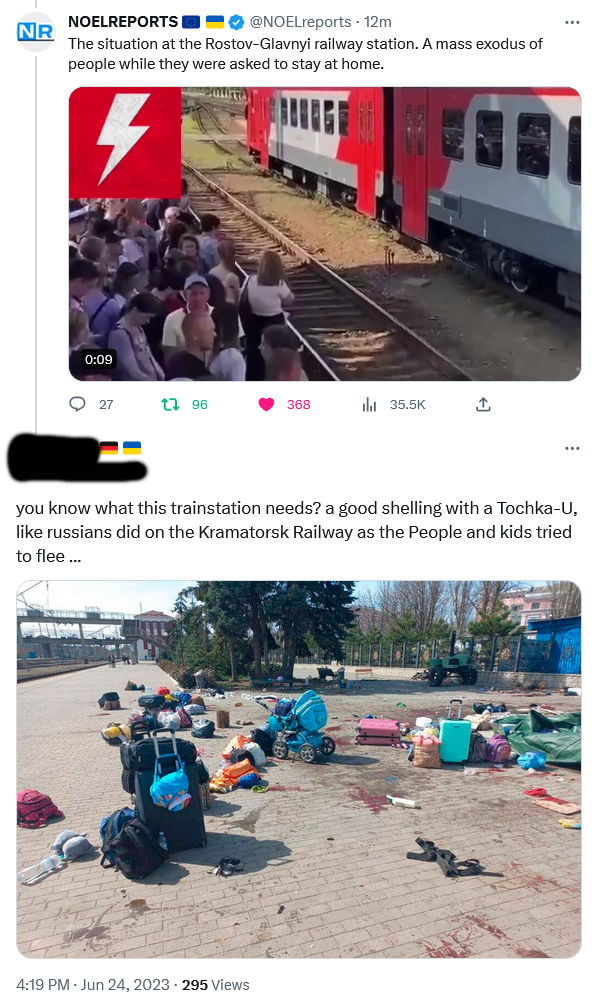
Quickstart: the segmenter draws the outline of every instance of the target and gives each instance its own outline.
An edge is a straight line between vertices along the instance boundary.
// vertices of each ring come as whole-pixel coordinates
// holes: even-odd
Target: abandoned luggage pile
[[[355,743],[361,745],[386,746],[408,751],[408,761],[416,768],[439,769],[443,764],[488,762],[501,765],[514,757],[506,737],[494,730],[491,708],[485,703],[483,712],[463,717],[462,700],[453,699],[448,702],[447,715],[436,720],[429,716],[417,716],[414,726],[391,719],[376,717],[370,714],[359,719],[356,731]],[[501,716],[507,711],[503,703],[498,708]],[[492,737],[486,739],[481,731],[492,732]],[[474,703],[473,710],[479,709],[480,703]],[[401,702],[397,706],[405,707]]]
[[[100,732],[107,743],[120,746],[121,782],[124,791],[130,796],[135,808],[124,808],[103,819],[100,830],[104,866],[114,866],[131,880],[141,880],[158,867],[170,854],[205,846],[207,839],[202,812],[210,807],[209,773],[191,741],[176,738],[175,730],[191,729],[193,735],[210,736],[213,732],[213,722],[192,720],[199,715],[205,715],[205,705],[201,695],[161,686],[156,692],[138,697],[138,709],[130,715],[126,724],[110,724]],[[112,702],[119,705],[117,693],[107,693],[100,698],[99,705],[104,709]]]

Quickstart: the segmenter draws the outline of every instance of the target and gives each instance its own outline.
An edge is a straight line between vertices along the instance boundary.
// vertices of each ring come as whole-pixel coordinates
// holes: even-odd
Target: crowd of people
[[[287,312],[295,299],[285,279],[281,257],[271,249],[262,253],[256,273],[242,283],[236,267],[234,240],[221,233],[219,217],[208,212],[198,219],[190,210],[187,186],[183,179],[183,196],[177,200],[116,199],[90,203],[72,199],[69,204],[69,353],[71,374],[81,380],[154,381],[172,380],[273,381],[307,380],[301,361],[301,340],[287,323]],[[115,368],[90,370],[82,363],[89,350],[117,352]]]

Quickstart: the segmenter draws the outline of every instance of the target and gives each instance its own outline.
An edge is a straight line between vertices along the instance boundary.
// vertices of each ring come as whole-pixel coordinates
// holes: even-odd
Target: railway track
[[[225,153],[237,157],[249,166],[253,167],[253,162],[247,155],[245,145],[242,139],[231,136],[209,104],[197,103],[193,113],[199,129],[210,141],[213,146]]]
[[[235,241],[240,272],[245,275],[255,272],[260,255],[264,250],[274,248],[281,254],[290,286],[295,295],[291,321],[304,346],[304,368],[310,380],[369,380],[404,381],[470,380],[470,376],[431,345],[422,333],[415,331],[397,317],[378,305],[368,296],[295,242],[251,208],[251,193],[243,194],[245,201],[231,195],[209,176],[183,161],[183,167],[188,179],[192,210],[199,216],[206,211],[216,213],[221,220],[222,230]]]
[[[85,670],[92,670],[106,665],[106,660],[101,661],[93,661],[87,664],[76,664],[72,666],[47,667],[43,667],[28,669],[17,669],[17,683],[35,681],[42,678],[53,677]]]

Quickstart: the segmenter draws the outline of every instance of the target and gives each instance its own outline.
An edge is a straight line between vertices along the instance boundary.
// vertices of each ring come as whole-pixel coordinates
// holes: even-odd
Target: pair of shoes
[[[407,853],[405,858],[423,862],[436,862],[446,877],[455,878],[482,875],[490,877],[504,877],[499,873],[487,872],[477,859],[469,859],[457,862],[453,851],[438,848],[434,842],[417,837],[416,842],[423,852],[419,853]]]
[[[420,854],[407,852],[406,857],[408,859],[426,862],[432,862],[436,861],[436,846],[432,841],[428,841],[418,837],[415,842],[425,851]]]
[[[258,793],[264,793],[268,792],[269,788],[269,784],[258,784],[251,787],[251,791]]]
[[[222,858],[218,865],[207,873],[228,877],[234,873],[242,871],[244,867],[244,863],[235,858]]]

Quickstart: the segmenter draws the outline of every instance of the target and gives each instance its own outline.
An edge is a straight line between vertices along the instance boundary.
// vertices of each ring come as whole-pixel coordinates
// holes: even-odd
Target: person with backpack
[[[97,346],[107,349],[107,340],[110,333],[116,325],[125,305],[137,292],[137,285],[139,278],[139,270],[134,264],[126,262],[120,264],[117,269],[112,284],[106,289],[94,289],[85,298],[83,302],[83,309],[87,317],[90,331]]]
[[[164,371],[152,354],[143,326],[149,323],[153,317],[161,311],[161,303],[149,293],[145,292],[135,296],[128,302],[120,319],[110,333],[107,340],[107,348],[117,350],[117,370],[112,372],[113,380],[126,381],[163,381],[165,377]]]

